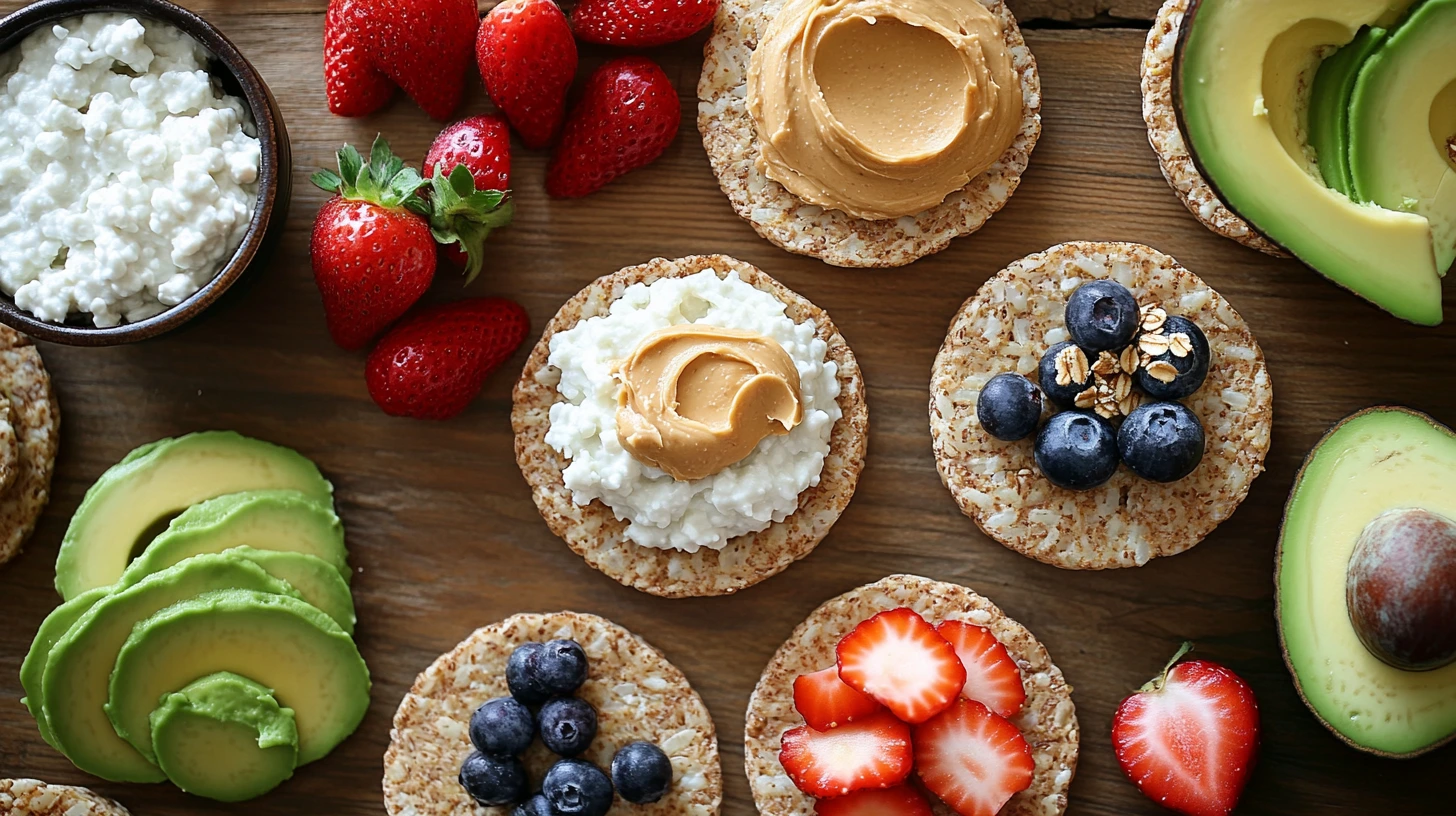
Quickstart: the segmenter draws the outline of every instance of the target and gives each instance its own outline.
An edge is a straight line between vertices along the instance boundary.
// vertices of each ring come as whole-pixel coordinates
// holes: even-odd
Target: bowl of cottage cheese
[[[163,0],[120,2],[43,0],[0,20],[0,322],[38,338],[74,345],[113,345],[156,336],[188,321],[214,303],[277,238],[288,206],[291,164],[287,135],[277,105],[258,72],[219,31],[196,15]]]

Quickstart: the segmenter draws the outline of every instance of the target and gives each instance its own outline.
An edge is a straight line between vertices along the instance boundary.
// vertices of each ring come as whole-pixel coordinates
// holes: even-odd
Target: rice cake
[[[1070,686],[1043,646],[1025,627],[1008,617],[990,601],[966,587],[908,575],[895,575],[832,599],[818,608],[793,632],[769,663],[749,701],[745,733],[745,770],[760,816],[812,816],[815,801],[797,789],[781,767],[778,757],[782,732],[804,723],[793,706],[793,682],[796,677],[834,665],[836,643],[862,621],[878,613],[900,607],[910,607],[935,625],[945,620],[962,620],[989,628],[1019,665],[1027,698],[1024,709],[1013,719],[1032,749],[1035,765],[1031,787],[1014,796],[1001,810],[998,816],[1058,816],[1065,811],[1079,751],[1079,728]],[[936,816],[956,816],[943,802],[932,802]]]
[[[721,0],[706,51],[698,89],[698,124],[710,162],[735,212],[768,241],[790,252],[816,257],[831,265],[845,267],[898,267],[945,248],[952,239],[975,232],[1006,203],[1019,184],[1041,132],[1041,89],[1035,59],[1024,41],[1015,18],[1003,0],[979,0],[1000,20],[1024,99],[1021,129],[1013,144],[991,168],[937,206],[919,214],[890,220],[868,221],[806,203],[760,173],[756,164],[761,146],[747,109],[746,88],[750,58],[768,24],[783,6],[783,0]]]
[[[62,785],[53,785],[34,779],[21,778],[17,779],[0,779],[0,813],[9,816],[130,816],[126,808],[112,800],[102,797],[87,788]]]
[[[16,556],[33,531],[39,517],[48,502],[59,438],[60,415],[50,378],[38,350],[29,338],[7,327],[0,326],[0,565]]]
[[[1191,0],[1166,0],[1150,30],[1141,62],[1142,109],[1150,144],[1158,156],[1164,177],[1191,213],[1212,232],[1275,257],[1290,257],[1286,251],[1259,233],[1224,204],[1201,174],[1190,154],[1180,128],[1173,98],[1173,74],[1175,50],[1180,27]]]
[[[457,780],[461,764],[472,749],[467,730],[472,713],[487,700],[508,695],[506,664],[514,649],[525,642],[576,639],[589,659],[589,677],[577,694],[598,710],[598,734],[583,758],[607,770],[617,749],[641,739],[659,745],[672,761],[674,785],[658,803],[637,806],[617,799],[608,816],[713,816],[719,812],[722,796],[722,779],[715,728],[706,706],[681,672],[641,638],[602,617],[574,612],[520,614],[481,628],[439,658],[417,677],[395,714],[384,762],[383,794],[389,816],[455,816],[466,812],[481,816],[509,816],[511,807],[478,807]],[[522,759],[535,787],[556,758],[537,740]]]
[[[1009,548],[1043,562],[1070,569],[1103,569],[1140,566],[1152,558],[1179,553],[1197,544],[1238,507],[1263,467],[1271,436],[1273,392],[1262,352],[1244,319],[1217,292],[1168,256],[1138,244],[1081,242],[1060,245],[1016,262],[987,281],[955,316],[932,373],[929,414],[938,471],[962,510],[988,535]],[[1053,486],[1037,470],[1031,440],[1003,442],[982,431],[974,409],[980,388],[996,374],[1014,372],[1034,378],[1040,358],[1051,345],[1068,339],[1063,318],[1066,300],[1079,284],[1097,278],[1111,278],[1129,287],[1140,304],[1154,304],[1196,323],[1207,337],[1213,357],[1203,388],[1182,402],[1202,420],[1207,438],[1204,459],[1193,474],[1169,485],[1145,481],[1121,467],[1107,484],[1076,493]]]
[[[626,585],[664,598],[727,595],[769,578],[810,553],[838,519],[850,501],[864,463],[868,431],[864,381],[854,355],[826,313],[753,266],[726,256],[695,256],[674,260],[660,258],[599,278],[566,303],[551,320],[530,356],[515,390],[512,417],[517,462],[532,490],[533,498],[549,528],[592,566]],[[732,539],[722,551],[703,548],[694,553],[645,547],[624,538],[627,524],[600,501],[577,506],[561,477],[568,460],[545,442],[551,405],[562,399],[556,387],[560,372],[548,366],[550,338],[586,319],[604,314],[627,287],[668,277],[684,277],[712,268],[721,277],[736,271],[742,280],[787,304],[785,314],[796,323],[813,321],[817,336],[828,344],[827,357],[838,365],[840,419],[834,426],[819,484],[802,491],[797,512],[761,531]]]

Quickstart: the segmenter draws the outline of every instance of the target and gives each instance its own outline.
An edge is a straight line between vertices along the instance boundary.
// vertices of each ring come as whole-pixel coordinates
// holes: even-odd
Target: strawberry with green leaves
[[[423,175],[431,180],[443,169],[465,166],[474,178],[475,190],[508,192],[510,176],[510,149],[509,126],[501,115],[482,115],[468,118],[453,124],[440,133],[430,147],[424,160]],[[443,247],[443,256],[456,268],[471,269],[469,257],[462,243],[456,242]],[[509,218],[510,205],[507,201],[497,211],[490,211],[494,219]],[[478,271],[480,265],[478,257],[474,268]],[[471,273],[467,282],[475,276]]]
[[[436,242],[449,248],[463,250],[466,255],[465,272],[467,286],[479,273],[484,263],[484,242],[493,230],[511,223],[513,205],[504,190],[478,190],[475,179],[466,165],[458,163],[448,175],[436,174],[430,181],[430,230]]]

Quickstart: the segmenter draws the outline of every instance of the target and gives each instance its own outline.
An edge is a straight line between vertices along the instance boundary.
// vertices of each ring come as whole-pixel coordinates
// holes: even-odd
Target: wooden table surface
[[[386,418],[370,401],[362,378],[363,355],[341,351],[329,341],[307,261],[308,226],[325,196],[305,182],[345,139],[363,145],[381,130],[405,156],[420,158],[439,127],[403,98],[367,121],[338,120],[326,112],[319,62],[324,0],[193,0],[257,65],[282,103],[295,154],[295,195],[282,248],[251,274],[254,281],[193,326],[135,347],[95,350],[43,346],[65,417],[53,499],[24,555],[0,571],[0,773],[92,786],[146,816],[215,813],[288,815],[381,814],[380,775],[392,713],[415,674],[476,627],[519,611],[571,609],[603,614],[641,634],[684,670],[711,708],[719,728],[727,816],[753,813],[742,765],[743,710],[760,671],[791,629],[820,602],[900,570],[966,584],[985,594],[1038,635],[1073,685],[1084,740],[1069,814],[1161,813],[1122,778],[1109,745],[1110,720],[1119,700],[1158,671],[1183,638],[1244,676],[1257,692],[1265,725],[1261,757],[1240,812],[1450,814],[1454,748],[1411,761],[1382,760],[1348,749],[1323,729],[1298,699],[1279,653],[1273,614],[1273,556],[1283,502],[1302,456],[1333,421],[1371,403],[1405,403],[1456,423],[1456,330],[1412,328],[1365,305],[1294,262],[1275,261],[1206,232],[1185,211],[1161,178],[1140,118],[1137,65],[1155,0],[1012,0],[1042,71],[1045,132],[1020,191],[982,232],[908,268],[876,272],[842,271],[774,249],[735,216],[717,187],[695,128],[695,89],[704,36],[654,51],[683,96],[683,131],[663,159],[582,201],[550,202],[542,191],[545,156],[520,150],[515,154],[516,224],[492,237],[489,267],[467,293],[508,295],[527,305],[537,331],[560,304],[592,278],[652,257],[722,251],[758,265],[829,311],[859,356],[868,383],[872,429],[867,467],[850,509],[814,554],[784,574],[733,597],[669,602],[627,589],[589,568],[545,528],[513,461],[508,396],[527,349],[518,352],[465,415],[444,424]],[[296,448],[316,460],[333,483],[357,574],[358,642],[375,680],[369,713],[356,735],[264,799],[229,807],[189,797],[169,786],[117,785],[92,780],[43,743],[19,699],[18,667],[40,621],[54,606],[53,561],[68,518],[92,480],[131,449],[156,438],[213,428],[232,429]],[[1138,240],[1170,253],[1221,291],[1247,319],[1264,345],[1277,394],[1274,441],[1267,465],[1242,509],[1194,551],[1136,569],[1098,573],[1065,572],[1016,555],[983,536],[957,509],[934,469],[925,407],[930,366],[952,313],[986,278],[1016,258],[1073,239]],[[445,273],[428,297],[460,297],[460,286]],[[485,110],[484,93],[476,88],[461,113]],[[601,62],[606,51],[588,47],[583,69]]]

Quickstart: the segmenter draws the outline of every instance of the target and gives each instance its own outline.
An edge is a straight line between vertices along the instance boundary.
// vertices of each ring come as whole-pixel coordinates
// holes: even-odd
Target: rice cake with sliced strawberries
[[[723,0],[719,6],[698,86],[698,125],[713,169],[734,210],[766,240],[790,252],[815,257],[831,265],[845,267],[898,267],[944,249],[954,238],[974,233],[1005,205],[1018,186],[1041,132],[1041,87],[1035,59],[1025,43],[1014,16],[1003,0],[979,0],[998,19],[1021,86],[1022,119],[1019,133],[999,161],[961,190],[951,193],[942,203],[916,215],[884,220],[866,220],[806,203],[766,177],[759,168],[760,141],[748,109],[746,91],[751,55],[785,0]]]
[[[9,816],[129,816],[128,810],[114,801],[101,796],[86,788],[63,785],[53,785],[35,779],[20,778],[16,779],[0,779],[0,813]]]
[[[1138,244],[1081,242],[1060,245],[1017,261],[987,281],[956,315],[933,367],[928,410],[938,471],[962,510],[987,534],[1009,548],[1043,562],[1070,569],[1103,569],[1139,566],[1156,557],[1176,554],[1194,546],[1234,512],[1263,468],[1272,429],[1273,392],[1262,352],[1247,324],[1224,298],[1169,256]],[[975,407],[979,391],[994,375],[1011,372],[1033,377],[1048,347],[1069,339],[1063,316],[1068,297],[1082,283],[1106,277],[1129,288],[1139,303],[1190,319],[1208,338],[1212,362],[1203,387],[1182,402],[1201,420],[1205,431],[1205,455],[1195,471],[1180,481],[1164,484],[1141,480],[1123,466],[1102,486],[1078,493],[1054,486],[1037,470],[1032,441],[1002,442],[983,431]]]
[[[389,816],[451,816],[467,812],[483,816],[508,816],[513,808],[476,806],[458,780],[461,764],[472,749],[468,731],[473,711],[488,700],[509,695],[505,669],[512,652],[523,643],[574,639],[588,655],[589,675],[576,694],[598,711],[598,734],[582,758],[608,770],[616,749],[642,739],[660,746],[671,760],[675,779],[668,793],[655,803],[636,806],[617,798],[609,816],[714,816],[722,804],[722,779],[715,728],[707,708],[682,672],[642,639],[611,621],[589,614],[562,612],[553,614],[520,614],[481,628],[439,658],[419,675],[395,713],[384,762],[383,799]],[[535,790],[555,758],[537,739],[522,759]]]
[[[1026,698],[1020,713],[1011,718],[1031,749],[1034,765],[1030,787],[1009,799],[999,816],[1057,816],[1065,811],[1079,751],[1079,727],[1069,685],[1045,649],[1025,627],[1010,618],[986,598],[965,587],[910,575],[894,575],[827,601],[799,625],[771,659],[749,701],[745,731],[745,769],[758,812],[763,816],[809,816],[814,813],[814,800],[795,786],[778,759],[782,734],[804,723],[794,704],[794,679],[836,665],[836,645],[859,625],[877,614],[904,607],[915,611],[933,625],[959,620],[989,629],[1010,654],[1020,670]],[[936,816],[954,816],[954,812],[941,801],[931,802]]]
[[[29,338],[7,327],[0,326],[0,565],[17,556],[34,529],[38,519],[48,502],[59,441],[60,413],[49,375],[38,349]]]

